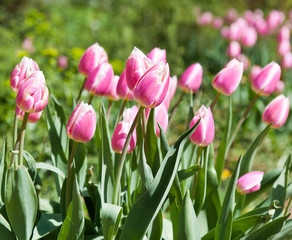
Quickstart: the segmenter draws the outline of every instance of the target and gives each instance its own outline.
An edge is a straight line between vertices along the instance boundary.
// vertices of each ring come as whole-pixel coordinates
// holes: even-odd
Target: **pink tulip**
[[[290,52],[286,52],[288,53],[285,53],[282,60],[281,65],[284,69],[291,69],[292,67],[292,53]]]
[[[281,76],[281,69],[279,65],[273,61],[264,67],[261,72],[252,83],[252,87],[253,91],[262,96],[268,96],[274,91]]]
[[[82,101],[81,101],[75,109],[72,114],[68,122],[67,127],[67,136],[77,142],[82,142],[84,143],[89,141],[93,136],[95,132],[96,126],[96,115],[94,110],[92,106],[87,104]]]
[[[202,81],[203,70],[201,65],[198,63],[194,63],[196,64],[193,64],[186,69],[180,78],[178,85],[183,91],[188,93],[192,90],[193,94],[194,93],[198,90],[201,85]]]
[[[259,190],[261,186],[261,182],[263,178],[264,172],[256,171],[252,172],[250,172],[246,174],[245,174],[238,179],[236,186],[237,191],[241,194],[251,193]]]
[[[277,50],[278,54],[283,56],[284,55],[288,52],[290,52],[291,47],[290,46],[290,40],[284,40],[279,42]]]
[[[243,63],[235,59],[230,60],[226,65],[215,77],[212,84],[215,89],[222,94],[229,96],[232,95],[238,86],[241,80],[243,73]]]
[[[108,61],[108,57],[106,52],[105,51],[98,43],[95,43],[86,50],[82,56],[80,60],[79,67],[79,72],[85,76],[86,77],[88,77],[90,73],[102,63],[103,63]]]
[[[288,117],[289,111],[289,98],[284,96],[283,94],[278,96],[269,103],[266,107],[262,115],[262,120],[267,124],[268,124],[272,123],[271,128],[275,128],[275,129],[279,128],[284,125]]]
[[[233,8],[229,9],[228,8],[225,18],[227,22],[232,22],[236,20],[238,16],[237,10]]]
[[[169,68],[168,64],[164,64],[163,62],[160,62],[155,65],[149,69],[147,71],[139,80],[135,86],[134,91],[134,99],[142,106],[150,108],[156,107],[162,103],[165,97],[169,87],[169,78],[170,80],[169,72]]]
[[[229,40],[234,41],[239,41],[241,37],[242,32],[243,30],[238,22],[235,22],[231,24],[229,28]]]
[[[260,66],[256,65],[252,66],[252,67],[250,71],[249,78],[250,82],[253,82],[262,70],[262,68]]]
[[[210,107],[207,109],[203,104],[201,107],[195,115],[190,124],[189,129],[193,126],[201,119],[200,123],[199,124],[193,134],[191,135],[190,140],[195,144],[199,146],[206,146],[212,143],[214,136],[215,130],[213,116]]]
[[[223,19],[220,17],[215,17],[213,23],[213,28],[216,29],[220,29],[223,25]]]
[[[243,68],[245,72],[250,66],[250,61],[248,57],[244,54],[240,54],[236,59],[240,62],[244,63],[243,64]]]
[[[230,30],[229,27],[223,27],[221,30],[221,34],[222,38],[227,39],[229,39]]]
[[[168,111],[170,104],[170,102],[173,98],[175,94],[177,87],[177,78],[178,77],[174,76],[170,78],[169,88],[165,98],[163,102],[163,103]]]
[[[241,42],[244,46],[249,47],[251,47],[255,45],[257,40],[257,33],[255,29],[256,28],[251,27],[247,27],[249,28],[246,28],[244,32],[242,34],[241,38]]]
[[[139,110],[139,108],[135,105],[130,108],[125,109],[123,113],[123,120],[127,122],[133,122]]]
[[[283,25],[285,26],[282,26],[279,32],[277,38],[279,42],[280,40],[280,42],[284,40],[290,40],[290,30],[288,26],[287,25]]]
[[[126,139],[130,129],[132,122],[122,121],[116,126],[116,127],[114,131],[111,143],[112,147],[113,150],[118,153],[122,153],[123,148],[125,144]],[[127,153],[129,153],[133,151],[136,145],[137,138],[136,135],[136,129],[135,129],[131,138],[130,141],[127,151]]]
[[[62,55],[58,57],[57,62],[58,67],[60,67],[62,69],[66,69],[68,66],[68,57],[63,55]]]
[[[32,113],[41,112],[46,106],[48,102],[49,94],[49,92],[45,82],[45,79],[42,71],[36,71],[29,76],[19,87],[19,88],[16,99],[16,106],[25,112]]]
[[[115,75],[111,80],[109,84],[109,89],[105,96],[110,100],[115,101],[119,100],[119,96],[118,96],[116,91],[117,89],[117,85],[119,80],[119,76]]]
[[[118,82],[117,85],[116,91],[118,96],[122,99],[129,100],[133,100],[133,92],[130,90],[129,89],[127,83],[126,74],[125,69],[121,74]]]
[[[153,48],[147,55],[147,59],[148,58],[153,62],[151,63],[156,64],[161,61],[165,63],[166,65],[166,51],[165,49],[161,49],[156,47],[157,48]]]
[[[198,17],[197,21],[199,25],[207,25],[211,24],[213,20],[213,16],[211,12],[205,12],[203,13]]]
[[[35,48],[33,44],[33,42],[31,38],[25,38],[22,43],[22,48],[26,51],[30,53],[34,53],[35,52]]]
[[[109,90],[110,84],[114,76],[112,65],[106,62],[101,64],[91,72],[86,80],[84,87],[91,95],[104,96],[106,95]]]
[[[228,46],[227,53],[228,57],[233,58],[235,58],[239,56],[241,52],[241,48],[240,44],[236,41],[231,41]]]
[[[138,49],[139,48],[134,47],[133,51],[132,51],[130,56],[127,61],[126,66],[126,76],[128,88],[133,91],[133,90],[135,86],[138,81],[147,70],[148,69],[152,66],[152,64],[151,60],[146,57],[143,52]]]
[[[260,35],[267,35],[269,32],[269,28],[267,22],[262,18],[257,18],[255,21],[255,27],[257,31]]]
[[[280,11],[276,10],[271,10],[268,15],[266,20],[269,28],[270,30],[270,32],[272,32],[284,21],[285,17],[284,13]]]
[[[34,72],[37,71],[39,71],[39,67],[37,63],[33,60],[27,57],[23,57],[20,62],[20,63],[16,65],[10,77],[10,85],[13,91],[16,92],[18,91],[19,87],[24,80],[28,77]]]
[[[28,120],[26,120],[30,123],[35,123],[40,119],[42,112],[41,110],[40,112],[34,113],[30,113],[28,117]],[[18,119],[22,121],[23,121],[24,116],[25,112],[20,109],[17,106],[15,109],[15,113]]]
[[[277,85],[275,91],[277,93],[282,93],[283,92],[285,87],[285,83],[284,82],[280,80]]]
[[[251,11],[250,10],[246,10],[244,13],[244,18],[251,27],[254,23],[254,13]]]
[[[158,138],[160,135],[160,130],[158,124],[162,127],[163,131],[166,132],[168,124],[168,113],[166,108],[164,104],[162,104],[155,108],[155,118],[156,134]]]

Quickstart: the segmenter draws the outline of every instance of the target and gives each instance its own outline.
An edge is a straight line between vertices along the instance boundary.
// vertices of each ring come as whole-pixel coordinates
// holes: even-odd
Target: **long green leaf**
[[[232,223],[233,216],[233,212],[235,201],[235,196],[236,184],[239,174],[240,168],[242,161],[242,156],[240,156],[239,160],[230,180],[224,199],[223,203],[217,223],[215,231],[215,240],[226,240],[231,239]]]
[[[163,222],[162,211],[159,211],[156,217],[153,222],[151,230],[151,234],[150,235],[149,240],[152,240],[161,239],[163,228]]]
[[[7,140],[5,139],[4,139],[1,152],[0,159],[0,205],[4,205],[3,204],[5,197],[5,187],[7,164],[6,165],[7,142],[6,144]]]
[[[39,220],[34,230],[33,237],[33,239],[39,239],[49,235],[60,227],[62,223],[62,219],[60,214],[53,214],[42,212]]]
[[[104,239],[107,240],[111,240],[115,238],[112,238],[116,235],[120,222],[122,215],[122,207],[116,205],[105,203],[102,207],[102,215],[103,231]]]
[[[200,240],[200,230],[198,222],[190,196],[189,191],[187,191],[182,204],[181,206],[179,218],[178,236],[177,239],[184,240]]]
[[[268,239],[271,240],[291,240],[292,238],[292,230],[291,232],[292,226],[292,221],[291,219],[287,221],[286,221],[284,226],[281,231],[274,235],[270,238]]]
[[[200,164],[196,164],[186,169],[182,169],[178,171],[178,177],[180,181],[184,180],[190,177],[195,176],[193,175],[201,169],[201,165]]]
[[[37,162],[36,165],[36,169],[41,169],[50,171],[56,173],[54,174],[58,174],[63,180],[65,178],[65,174],[58,168],[54,166],[47,163],[41,162]]]
[[[37,210],[38,205],[36,192],[32,181],[30,176],[28,172],[24,166],[19,166],[15,169],[10,167],[7,174],[7,178],[5,200],[5,204],[8,217],[13,230],[15,234],[19,240],[29,240],[33,229],[36,218]]]
[[[11,230],[9,223],[8,223],[4,217],[0,214],[0,233],[1,239],[10,240],[15,240],[15,237]]]
[[[151,185],[147,191],[145,191],[135,203],[130,211],[122,231],[120,240],[135,240],[142,239],[149,225],[153,220],[156,216],[167,196],[176,174],[178,166],[180,160],[184,145],[191,135],[197,126],[199,122],[192,127],[192,128],[184,133],[178,140],[169,150]]]

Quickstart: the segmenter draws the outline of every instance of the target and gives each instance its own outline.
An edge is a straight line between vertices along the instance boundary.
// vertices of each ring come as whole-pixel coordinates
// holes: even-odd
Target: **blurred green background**
[[[246,0],[228,1],[157,0],[146,1],[124,0],[70,0],[36,0],[32,1],[18,0],[1,0],[0,8],[0,76],[2,83],[0,90],[1,107],[0,112],[0,135],[5,135],[7,131],[11,132],[13,119],[16,94],[10,89],[9,82],[10,75],[13,69],[23,56],[29,56],[37,62],[44,73],[49,89],[65,107],[68,120],[72,111],[73,100],[77,95],[84,79],[78,72],[79,60],[85,49],[97,41],[107,52],[116,74],[120,74],[132,49],[136,46],[146,54],[154,47],[159,47],[167,50],[167,59],[169,63],[172,75],[180,76],[189,65],[195,62],[200,62],[204,70],[203,83],[195,98],[195,111],[202,104],[206,105],[214,98],[216,94],[211,85],[214,75],[227,63],[226,50],[228,43],[220,37],[220,32],[210,27],[199,27],[196,22],[195,12],[199,8],[203,11],[209,11],[218,16],[224,16],[228,8],[235,7],[240,14],[247,9],[261,8],[265,14],[272,9],[276,8],[284,11],[286,15],[292,7],[292,1],[277,1],[273,0],[265,1]],[[271,131],[259,150],[255,167],[262,170],[266,170],[276,165],[279,158],[285,151],[291,151],[291,133],[292,125],[291,116],[283,128]],[[261,121],[261,113],[266,105],[275,95],[259,99],[239,134],[235,145],[228,157],[227,167],[232,167],[238,156],[246,150],[248,146],[265,126]],[[34,125],[28,125],[26,148],[39,162],[50,158],[50,150],[44,115],[40,122]],[[277,61],[275,36],[260,40],[253,48],[242,50],[253,62],[262,66],[273,60]],[[241,86],[234,95],[234,120],[235,124],[254,95],[247,79],[247,72],[243,78]],[[227,98],[222,95],[214,113],[216,127],[215,150],[217,151],[219,142],[223,134],[220,130],[224,127],[227,113]],[[188,111],[188,99],[185,98],[174,120],[173,126],[168,136],[171,142],[185,129],[185,117]],[[58,66],[58,58],[63,55],[68,58],[68,67],[62,68]],[[115,103],[112,115],[112,123],[115,119],[120,103]],[[292,81],[289,72],[283,72],[282,76],[287,83]],[[22,44],[26,38],[32,45],[29,51]],[[94,153],[94,143],[88,143],[89,153]],[[85,92],[82,98],[89,99]],[[179,97],[179,89],[174,101]],[[7,139],[11,141],[10,132]],[[292,84],[286,87],[291,90]],[[108,100],[103,100],[106,106]]]

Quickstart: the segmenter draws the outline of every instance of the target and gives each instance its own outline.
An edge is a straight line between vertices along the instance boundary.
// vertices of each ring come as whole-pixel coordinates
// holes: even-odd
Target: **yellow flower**
[[[221,179],[224,180],[225,180],[231,176],[232,174],[232,173],[229,169],[225,168],[222,173]]]

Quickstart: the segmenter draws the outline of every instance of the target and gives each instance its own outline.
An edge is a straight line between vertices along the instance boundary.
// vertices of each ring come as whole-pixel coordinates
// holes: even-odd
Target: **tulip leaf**
[[[188,190],[183,200],[180,210],[179,219],[178,234],[178,238],[176,239],[187,240],[200,240],[200,230],[198,222],[190,196],[189,192]]]
[[[193,175],[201,169],[201,165],[200,164],[196,164],[186,169],[179,170],[178,173],[178,177],[180,181],[184,180],[190,177],[195,176]]]
[[[253,161],[255,155],[258,147],[260,145],[264,138],[267,134],[270,128],[270,124],[261,132],[251,145],[243,157],[242,162],[240,168],[240,172],[239,177],[249,172],[251,168]]]
[[[4,217],[0,214],[0,229],[1,239],[10,240],[15,240],[15,237],[11,230],[9,223],[8,223]]]
[[[292,230],[291,232],[292,226],[292,221],[291,219],[287,221],[286,221],[284,226],[281,230],[281,231],[274,235],[270,238],[268,239],[271,240],[291,240],[292,238]]]
[[[148,190],[143,193],[136,201],[130,211],[122,231],[120,239],[123,240],[132,240],[142,239],[149,225],[154,219],[158,213],[166,199],[175,177],[180,159],[183,151],[184,145],[191,135],[199,123],[199,120],[192,128],[185,132],[169,150],[162,163],[155,177]]]
[[[33,182],[36,180],[37,172],[36,168],[36,164],[35,160],[31,154],[24,150],[23,153],[24,158],[26,161],[28,169],[28,171],[31,177]]]
[[[6,179],[7,165],[6,159],[7,153],[7,141],[8,140],[4,139],[1,152],[0,159],[0,205],[4,205],[3,204],[5,197],[5,183]]]
[[[238,162],[230,180],[224,199],[220,213],[216,226],[215,233],[215,240],[226,240],[231,239],[232,226],[233,212],[235,201],[235,197],[236,183],[239,175],[241,163],[242,163],[242,157],[241,155],[238,161]]]
[[[19,166],[15,169],[12,167],[9,168],[7,175],[5,202],[6,209],[9,221],[15,234],[19,240],[29,240],[35,223],[37,212],[37,208],[38,204],[36,192],[32,181],[27,170],[24,166]]]
[[[153,222],[151,230],[151,234],[150,235],[149,240],[152,240],[161,239],[163,227],[163,222],[162,211],[160,210],[157,215]]]
[[[47,170],[59,175],[63,180],[65,178],[65,174],[58,168],[50,164],[42,162],[37,162],[36,165],[36,169],[40,169]]]
[[[281,231],[282,228],[284,224],[288,217],[289,216],[283,216],[285,217],[280,217],[268,223],[262,227],[257,230],[250,233],[250,234],[243,238],[240,239],[242,240],[266,240],[273,235]]]
[[[147,164],[149,165],[152,170],[154,176],[155,176],[157,171],[158,171],[160,164],[160,156],[158,144],[158,139],[156,135],[155,116],[155,110],[156,109],[152,108],[149,115],[147,124],[145,140],[144,145],[145,155],[147,160]]]
[[[85,230],[84,226],[83,208],[81,198],[79,191],[76,174],[73,174],[73,187],[72,200],[69,206],[67,211],[67,215],[63,223],[60,231],[58,236],[58,240],[72,240],[83,239],[84,231]]]
[[[160,131],[160,143],[161,151],[163,158],[164,158],[168,151],[170,147],[169,146],[167,139],[163,130],[159,123],[158,124]]]
[[[104,240],[112,240],[117,233],[119,225],[121,220],[122,214],[122,207],[115,205],[107,203],[104,203],[102,207],[102,220]]]
[[[34,230],[33,237],[33,239],[38,239],[49,235],[53,232],[57,230],[58,230],[62,223],[62,218],[60,214],[54,214],[42,212],[39,220]]]
[[[163,218],[163,226],[162,235],[162,239],[167,240],[174,240],[173,236],[172,227],[172,222],[169,220],[165,218]]]
[[[83,189],[85,182],[86,173],[87,165],[87,159],[86,155],[87,153],[85,145],[82,143],[78,143],[75,155],[74,154],[75,172],[76,172],[79,185],[79,189]]]

